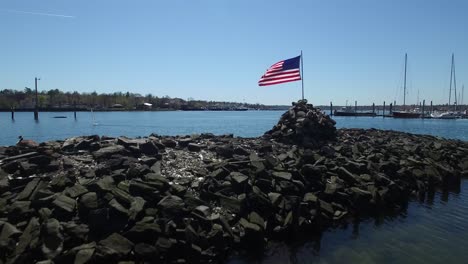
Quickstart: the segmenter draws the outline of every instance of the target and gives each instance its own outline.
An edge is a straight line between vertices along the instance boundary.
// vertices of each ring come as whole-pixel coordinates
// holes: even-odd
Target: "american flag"
[[[293,58],[281,61],[278,62],[272,65],[260,79],[258,83],[260,87],[261,86],[273,85],[288,82],[294,81],[301,80],[300,69],[300,63],[301,55]]]

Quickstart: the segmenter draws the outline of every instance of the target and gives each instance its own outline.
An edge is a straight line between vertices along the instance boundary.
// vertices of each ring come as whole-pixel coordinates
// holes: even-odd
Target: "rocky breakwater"
[[[290,238],[296,235],[320,232],[328,227],[359,216],[400,209],[411,197],[420,197],[437,189],[459,184],[460,178],[468,175],[468,143],[464,142],[390,131],[349,129],[334,130],[333,121],[316,109],[302,101],[294,105],[273,129],[260,138],[235,138],[231,135],[217,136],[206,134],[178,137],[166,137],[155,135],[137,139],[90,136],[57,141],[0,148],[0,263],[133,263],[152,262],[173,263],[222,262],[232,249],[248,250],[260,252],[269,240]]]

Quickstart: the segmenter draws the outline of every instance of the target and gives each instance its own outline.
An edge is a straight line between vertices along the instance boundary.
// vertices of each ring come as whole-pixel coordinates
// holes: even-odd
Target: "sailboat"
[[[456,83],[455,66],[454,59],[454,55],[452,52],[452,57],[451,72],[450,76],[449,97],[448,106],[449,108],[451,103],[452,87],[452,80],[453,82],[455,98],[454,107],[454,111],[436,112],[432,114],[431,115],[432,118],[441,119],[457,119],[462,117],[462,113],[458,112],[457,111],[457,102]]]
[[[404,93],[403,106],[403,110],[401,111],[393,111],[393,117],[396,118],[420,118],[422,115],[418,108],[416,108],[412,110],[411,111],[406,109],[406,87],[407,67],[407,55],[405,52],[405,63],[404,82]]]

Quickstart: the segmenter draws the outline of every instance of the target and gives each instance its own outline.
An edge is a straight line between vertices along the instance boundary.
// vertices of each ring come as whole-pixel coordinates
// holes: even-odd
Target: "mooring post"
[[[425,100],[423,100],[422,105],[422,118],[425,118]]]
[[[14,120],[14,109],[12,106],[11,111],[11,119]]]
[[[74,117],[75,121],[77,117],[76,109],[77,111],[76,106],[76,100],[74,103]]]
[[[355,101],[355,113],[357,113],[357,101]]]
[[[330,116],[333,116],[333,105],[331,101],[330,104]]]
[[[34,118],[37,122],[38,118],[38,94],[37,85],[37,81],[40,80],[40,79],[36,77],[35,80],[35,105],[34,114]]]
[[[393,111],[393,107],[392,103],[390,103],[389,110],[390,115],[392,115]]]
[[[431,99],[430,106],[430,112],[432,115],[433,111],[433,103]]]
[[[384,119],[385,116],[385,104],[386,104],[384,100],[383,105],[383,112],[382,115]]]
[[[372,106],[372,110],[375,115],[375,103],[373,103]]]

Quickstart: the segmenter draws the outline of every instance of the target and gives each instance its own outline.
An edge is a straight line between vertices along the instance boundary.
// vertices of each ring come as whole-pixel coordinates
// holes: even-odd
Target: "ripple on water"
[[[461,181],[461,187],[459,191],[446,193],[437,192],[434,196],[422,201],[410,201],[407,209],[396,216],[388,216],[381,219],[365,219],[358,223],[351,224],[324,232],[320,238],[311,239],[297,244],[273,243],[261,259],[250,259],[244,256],[232,256],[227,263],[235,264],[252,263],[322,263],[327,264],[340,263],[462,263],[467,259],[466,252],[468,245],[468,222],[465,218],[468,213],[468,179]]]

